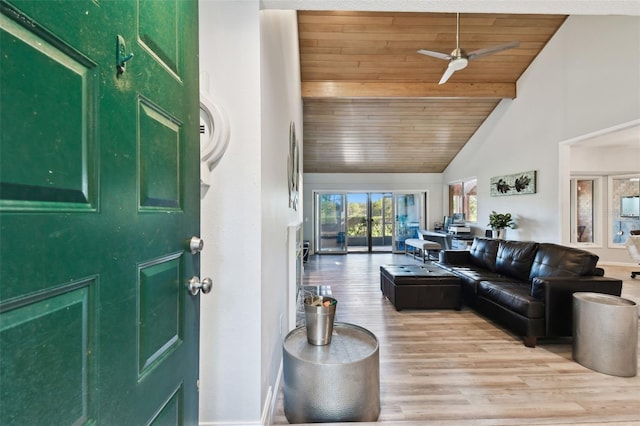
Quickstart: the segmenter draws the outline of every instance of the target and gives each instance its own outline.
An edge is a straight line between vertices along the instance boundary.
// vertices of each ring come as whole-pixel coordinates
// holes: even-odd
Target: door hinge
[[[198,393],[200,389],[200,382],[199,377],[196,381],[196,386]]]

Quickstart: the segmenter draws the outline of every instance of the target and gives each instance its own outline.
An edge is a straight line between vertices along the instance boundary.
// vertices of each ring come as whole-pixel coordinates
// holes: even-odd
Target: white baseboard
[[[271,425],[272,413],[271,406],[271,402],[273,394],[273,388],[271,385],[268,390],[263,409],[262,411],[261,422],[262,425]]]
[[[264,406],[261,421],[263,426],[271,426],[273,422],[273,416],[276,408],[280,386],[282,376],[283,372],[283,364],[281,360],[276,380],[274,386],[270,387],[269,390]]]

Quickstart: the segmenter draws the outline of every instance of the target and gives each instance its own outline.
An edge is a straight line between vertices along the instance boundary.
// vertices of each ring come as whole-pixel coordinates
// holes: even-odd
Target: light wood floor
[[[381,412],[378,423],[397,425],[592,425],[600,424],[640,425],[640,376],[625,378],[607,375],[589,370],[572,360],[570,339],[540,340],[536,348],[525,348],[520,338],[471,310],[410,310],[397,312],[379,290],[379,265],[418,263],[409,256],[386,254],[313,255],[305,266],[304,285],[330,285],[337,302],[336,321],[352,323],[365,327],[377,336],[380,346],[380,384]],[[622,296],[640,303],[640,277],[632,280],[629,273],[633,268],[605,266],[606,275],[624,279]],[[283,398],[281,388],[272,424],[288,424],[283,411]]]

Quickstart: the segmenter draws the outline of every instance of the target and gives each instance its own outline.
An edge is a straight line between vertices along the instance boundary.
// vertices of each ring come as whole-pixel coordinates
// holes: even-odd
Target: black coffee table
[[[462,301],[461,296],[461,282],[457,276],[439,267],[431,261],[421,265],[417,264],[405,265],[381,265],[380,270],[380,282],[381,290],[398,311],[405,309],[460,309]]]

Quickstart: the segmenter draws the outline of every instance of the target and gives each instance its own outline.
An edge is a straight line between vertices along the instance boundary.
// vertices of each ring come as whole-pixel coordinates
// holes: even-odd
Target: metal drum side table
[[[305,326],[293,330],[286,336],[283,345],[284,407],[285,417],[291,423],[364,421],[375,422],[380,415],[379,346],[376,336],[364,328],[352,324],[335,322],[331,343],[327,345],[315,346],[308,343]]]
[[[637,376],[638,306],[634,301],[606,294],[586,292],[575,292],[573,296],[573,359],[587,368],[606,374],[625,377]]]

